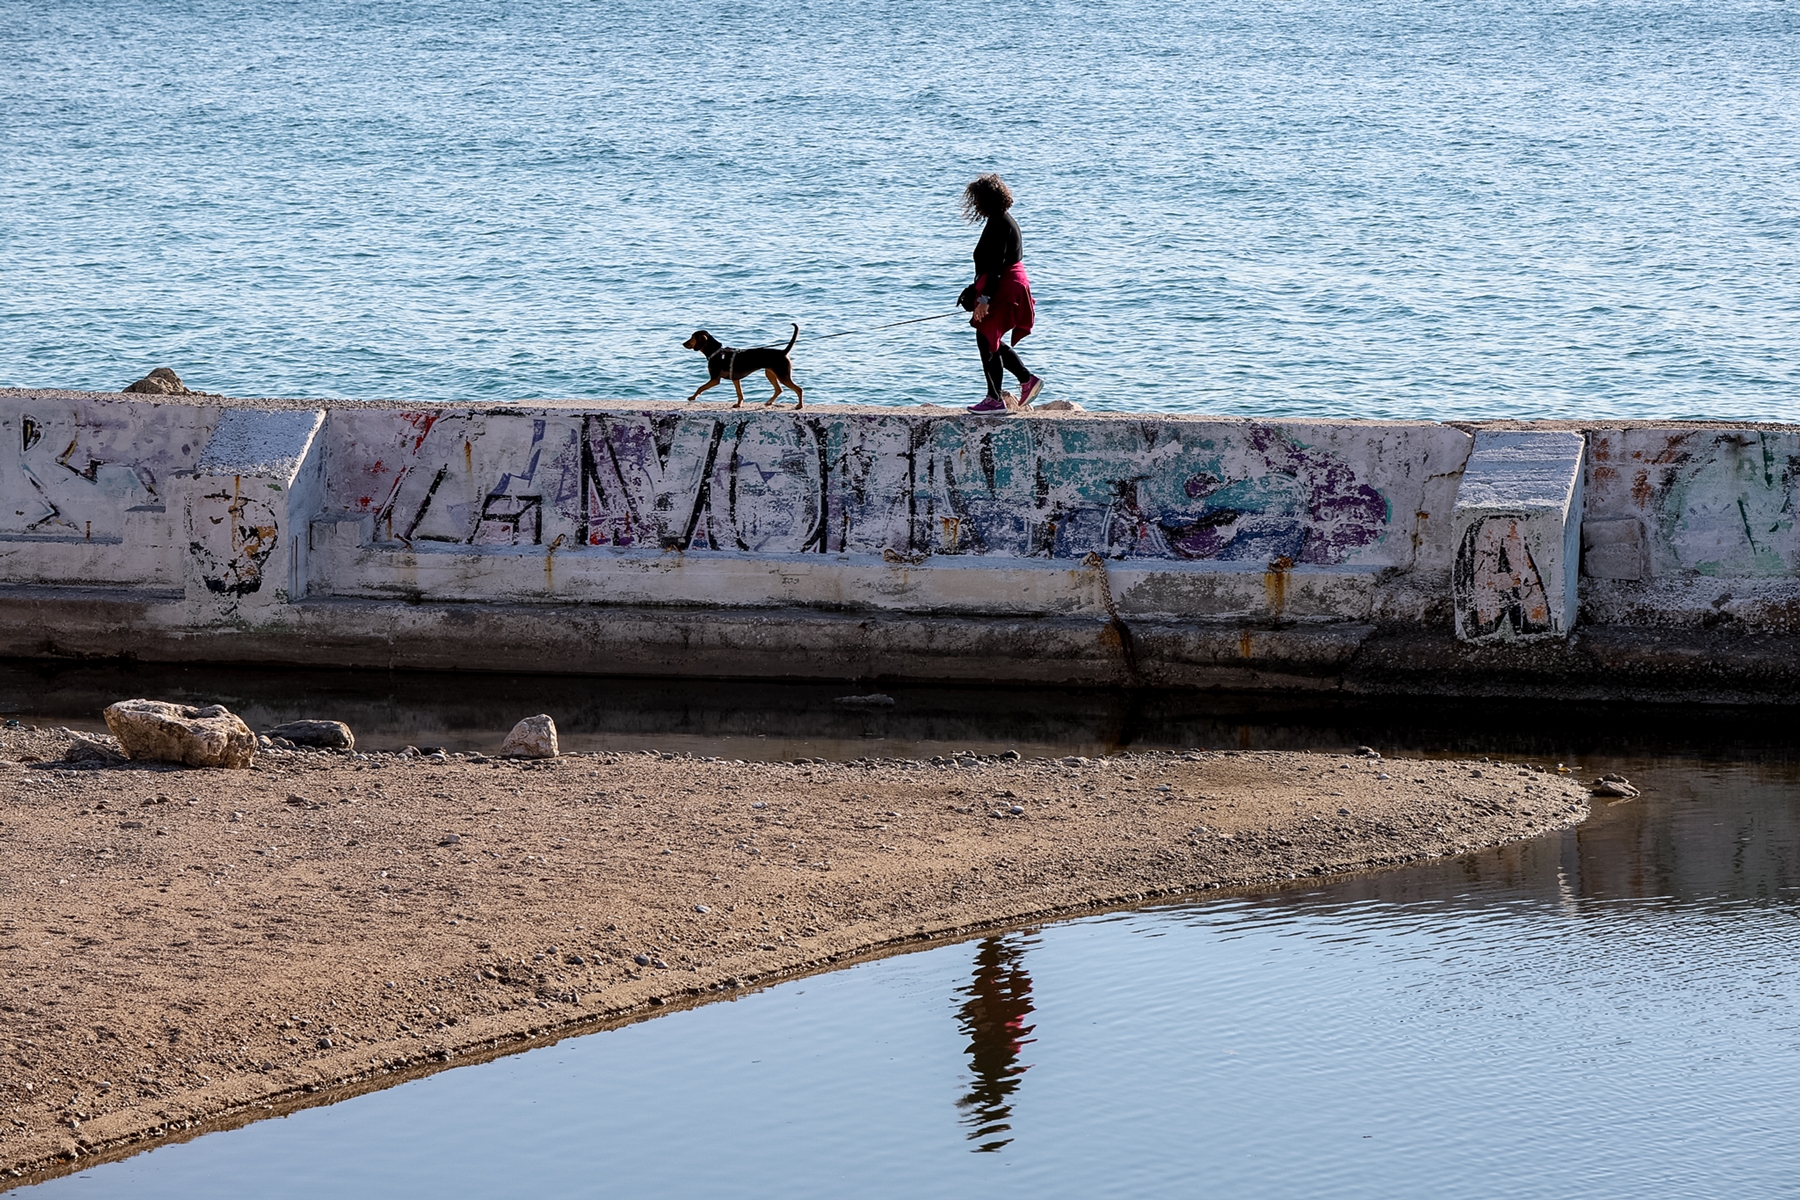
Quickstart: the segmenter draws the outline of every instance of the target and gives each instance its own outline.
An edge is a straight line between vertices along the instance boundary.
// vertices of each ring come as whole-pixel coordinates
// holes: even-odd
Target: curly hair
[[[964,190],[961,200],[961,212],[966,222],[973,223],[1000,215],[1013,205],[1013,195],[1005,183],[997,174],[989,173],[981,176],[969,183]]]

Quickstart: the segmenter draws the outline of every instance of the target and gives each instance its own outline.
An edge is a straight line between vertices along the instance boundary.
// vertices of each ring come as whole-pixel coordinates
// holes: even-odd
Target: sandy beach
[[[1149,900],[1379,868],[1544,834],[1585,818],[1587,790],[1570,778],[1517,763],[1223,751],[1035,761],[1009,755],[951,760],[751,763],[644,752],[523,761],[456,755],[265,752],[248,771],[192,770],[144,764],[81,768],[59,761],[74,739],[64,730],[0,731],[0,1169],[14,1183],[179,1138],[855,960],[990,928]]]

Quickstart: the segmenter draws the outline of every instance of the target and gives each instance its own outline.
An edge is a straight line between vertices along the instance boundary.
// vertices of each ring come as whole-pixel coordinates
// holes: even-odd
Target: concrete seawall
[[[0,621],[13,654],[474,670],[962,680],[1784,701],[1800,699],[1792,642],[1800,632],[1800,540],[1792,521],[1800,431],[1789,427],[1282,421],[1073,413],[983,419],[945,410],[825,407],[801,412],[671,404],[400,405],[171,399],[7,389],[0,397]]]

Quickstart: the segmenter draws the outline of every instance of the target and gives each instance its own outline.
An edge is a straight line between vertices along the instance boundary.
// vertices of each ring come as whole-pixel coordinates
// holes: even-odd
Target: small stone
[[[100,740],[77,733],[72,735],[73,741],[63,756],[63,761],[71,764],[109,767],[120,765],[128,761],[126,756]]]
[[[695,911],[700,914],[707,914],[710,912],[710,908],[705,905],[695,905]]]
[[[1338,810],[1338,816],[1347,816],[1351,815],[1350,810],[1341,806]]]
[[[118,702],[103,710],[107,725],[131,759],[178,763],[194,767],[244,768],[253,761],[258,739],[241,720],[220,704],[201,708],[141,699]]]
[[[333,1041],[328,1037],[320,1037],[316,1043],[316,1047],[320,1049],[329,1049],[333,1047]]]
[[[559,753],[557,731],[553,720],[548,714],[539,714],[524,719],[517,723],[505,740],[499,753],[504,757],[533,758],[557,758]]]
[[[1009,814],[1016,816],[1024,814],[1025,810],[1023,806],[1015,804],[1008,808]]]
[[[757,801],[752,803],[751,807],[758,810],[767,808],[766,802],[762,801]]]
[[[285,723],[264,731],[263,736],[273,739],[281,739],[293,746],[323,749],[340,749],[354,751],[355,739],[350,727],[343,722],[332,720],[304,719]]]
[[[439,846],[455,846],[460,845],[462,840],[458,834],[452,833],[448,833],[441,838],[438,843]]]
[[[651,959],[646,955],[641,953],[634,956],[633,960],[638,966],[643,967],[651,965]]]
[[[998,755],[999,760],[1011,763],[1015,763],[1022,760],[1022,755],[1017,750],[1007,750]]]
[[[146,376],[128,384],[121,390],[126,393],[152,395],[194,395],[183,383],[175,371],[166,367],[159,367],[149,372]]]
[[[1391,775],[1384,772],[1378,774],[1376,779],[1385,781],[1391,779]]]

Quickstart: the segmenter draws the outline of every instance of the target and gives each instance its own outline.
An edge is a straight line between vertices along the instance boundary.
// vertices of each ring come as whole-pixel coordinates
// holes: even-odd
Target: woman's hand
[[[984,322],[989,314],[989,303],[984,300],[977,303],[972,313],[971,324],[978,325]]]

